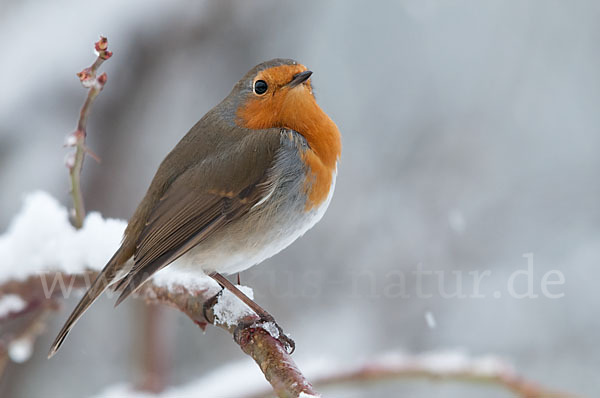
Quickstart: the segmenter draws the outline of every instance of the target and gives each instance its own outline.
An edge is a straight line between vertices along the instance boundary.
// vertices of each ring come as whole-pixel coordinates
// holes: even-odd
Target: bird
[[[120,293],[115,305],[119,304],[161,269],[168,266],[204,277],[209,275],[226,288],[236,290],[235,286],[223,276],[238,273],[280,252],[311,228],[323,217],[333,195],[341,151],[341,135],[337,126],[316,102],[311,77],[313,72],[295,60],[278,58],[256,65],[236,83],[230,93],[198,121],[162,161],[146,193],[128,223],[120,246],[91,285],[66,321],[50,348],[48,358],[55,354],[75,324],[89,307],[109,287]],[[268,313],[238,290],[239,297],[262,316],[269,317]]]

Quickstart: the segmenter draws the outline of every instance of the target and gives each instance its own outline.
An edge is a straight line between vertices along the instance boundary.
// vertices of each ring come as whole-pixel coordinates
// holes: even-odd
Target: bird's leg
[[[258,315],[264,320],[269,321],[274,321],[274,318],[265,310],[261,307],[255,302],[247,296],[226,278],[222,275],[218,273],[213,273],[209,275],[209,276],[219,283],[222,287],[228,290],[232,293],[247,305]]]
[[[261,322],[270,322],[278,329],[279,333],[278,339],[291,354],[295,350],[295,342],[285,334],[281,328],[276,322],[273,316],[271,315],[265,310],[240,290],[226,278],[222,275],[216,272],[209,275],[212,278],[221,286],[231,292],[255,312],[260,318]]]

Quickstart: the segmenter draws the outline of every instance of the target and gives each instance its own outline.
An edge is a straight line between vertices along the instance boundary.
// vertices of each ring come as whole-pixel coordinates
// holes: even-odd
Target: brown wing
[[[208,237],[215,231],[244,214],[267,194],[272,186],[269,172],[279,141],[279,133],[272,133],[261,138],[256,136],[238,141],[228,149],[227,156],[210,156],[199,162],[176,178],[157,202],[147,218],[145,225],[137,239],[134,256],[134,266],[115,288],[122,291],[116,305],[120,303],[156,272],[172,262]]]

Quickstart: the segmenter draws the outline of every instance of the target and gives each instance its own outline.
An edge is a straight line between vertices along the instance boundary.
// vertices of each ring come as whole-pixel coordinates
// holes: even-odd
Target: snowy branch
[[[311,385],[297,368],[293,360],[277,338],[271,334],[270,326],[261,324],[258,316],[247,312],[240,301],[237,307],[228,307],[227,311],[228,322],[219,322],[219,298],[215,299],[215,291],[214,286],[198,289],[193,289],[179,285],[161,286],[154,283],[146,283],[135,295],[150,304],[163,304],[181,311],[203,329],[210,323],[220,327],[233,335],[235,341],[243,351],[255,360],[279,397],[297,397],[302,393],[316,395]],[[0,286],[0,297],[7,295],[18,295],[38,303],[45,297],[50,309],[58,309],[55,300],[64,293],[63,288],[67,288],[69,292],[87,288],[96,275],[92,272],[81,275],[70,275],[57,272],[55,273],[46,273],[31,277],[22,282],[10,282]],[[33,343],[34,334],[27,338]]]
[[[222,297],[215,297],[209,289],[198,291],[190,291],[181,286],[172,288],[158,287],[154,285],[146,285],[140,293],[148,302],[160,303],[176,308],[184,313],[197,324],[204,329],[208,323],[218,326],[232,334],[234,340],[246,354],[253,358],[279,397],[298,397],[302,392],[309,395],[317,395],[312,386],[299,370],[288,352],[278,339],[278,330],[270,328],[271,325],[261,323],[259,317],[253,313],[240,301],[233,305],[222,306],[227,311],[226,315],[218,308],[224,297],[226,301],[238,299],[225,290]]]
[[[47,194],[39,192],[27,196],[23,210],[15,218],[4,235],[0,236],[0,257],[3,261],[0,265],[0,304],[8,297],[5,307],[5,317],[0,319],[3,329],[6,324],[42,308],[45,312],[58,309],[60,300],[90,286],[96,275],[117,248],[125,226],[123,221],[102,219],[98,213],[90,213],[85,219],[81,229],[77,229],[69,223],[67,210]],[[211,278],[199,279],[165,268],[159,272],[134,295],[150,303],[167,305],[184,313],[203,329],[210,323],[231,333],[244,352],[254,359],[280,397],[297,397],[301,391],[310,394],[314,393],[311,386],[298,370],[293,361],[277,338],[278,329],[269,324],[260,324],[258,317],[244,304],[228,291],[216,296],[221,289]],[[2,336],[5,353],[14,341],[22,341],[22,333]],[[28,333],[28,340],[32,343],[39,329],[34,333]],[[252,296],[251,288],[240,287],[247,295]],[[17,297],[27,304],[20,306]],[[109,296],[114,292],[108,291]]]

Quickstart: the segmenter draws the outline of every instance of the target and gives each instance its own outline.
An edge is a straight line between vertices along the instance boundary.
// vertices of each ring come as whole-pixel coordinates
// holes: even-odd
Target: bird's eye
[[[254,83],[254,91],[257,95],[261,95],[265,93],[267,91],[268,87],[267,83],[263,80],[259,80]]]

